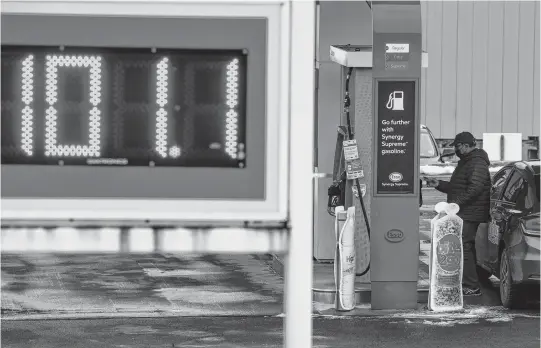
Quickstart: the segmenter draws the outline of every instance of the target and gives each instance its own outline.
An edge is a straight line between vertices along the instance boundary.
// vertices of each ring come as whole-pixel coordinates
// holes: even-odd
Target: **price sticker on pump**
[[[357,143],[355,139],[351,140],[349,140],[343,141],[343,146],[344,156],[346,161],[351,161],[359,158]]]
[[[352,180],[352,179],[356,179],[364,177],[364,173],[362,167],[360,159],[356,159],[351,161],[346,161],[346,171],[347,179]]]
[[[359,156],[358,150],[357,143],[355,139],[349,140],[343,142],[344,155],[346,163],[346,174],[348,180],[356,179],[364,177],[364,174]]]

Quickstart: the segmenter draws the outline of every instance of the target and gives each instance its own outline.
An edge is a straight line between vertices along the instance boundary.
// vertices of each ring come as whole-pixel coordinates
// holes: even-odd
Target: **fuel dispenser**
[[[329,189],[329,213],[338,207],[337,213],[354,206],[359,213],[355,214],[355,234],[368,234],[369,256],[363,248],[355,250],[357,259],[367,260],[365,267],[356,267],[357,276],[368,277],[371,287],[371,309],[413,309],[417,307],[418,258],[419,246],[419,207],[421,188],[419,176],[420,165],[419,158],[420,113],[419,109],[421,68],[425,60],[422,53],[421,10],[419,1],[398,2],[378,1],[371,4],[373,27],[373,46],[331,45],[330,59],[342,66],[344,101],[342,124],[339,128],[337,147],[342,147],[341,151],[336,150],[335,167],[335,181]],[[358,151],[359,158],[348,158],[348,154]],[[343,294],[337,291],[337,303]]]

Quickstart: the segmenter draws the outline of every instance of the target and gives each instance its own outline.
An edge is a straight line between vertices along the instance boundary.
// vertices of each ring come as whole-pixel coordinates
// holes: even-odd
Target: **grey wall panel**
[[[441,117],[442,65],[442,35],[443,13],[443,2],[427,2],[428,8],[426,22],[427,20],[427,32],[422,34],[427,36],[427,51],[429,55],[429,68],[427,69],[426,90],[426,95],[421,97],[426,99],[427,106],[426,109],[426,124],[437,138],[441,133]]]
[[[320,1],[320,27],[319,36],[320,61],[330,61],[329,52],[330,45],[342,44],[371,45],[372,41],[372,19],[370,9],[365,1]]]
[[[472,110],[472,75],[473,23],[474,14],[473,11],[473,2],[467,2],[458,6],[457,18],[461,19],[457,29],[457,65],[456,101],[456,121],[455,128],[457,132],[464,130],[471,130]]]
[[[533,123],[533,127],[534,135],[540,135],[540,87],[540,33],[540,29],[539,25],[540,21],[540,2],[536,1],[535,5],[536,7],[535,12],[535,27],[534,34],[535,32],[534,47],[534,74],[533,72],[534,79],[533,98],[534,104]]]
[[[421,109],[423,122],[430,127],[437,138],[449,138],[458,132],[464,130],[472,131],[478,138],[485,132],[522,132],[524,137],[539,134],[539,115],[537,103],[539,92],[534,88],[539,84],[538,61],[533,62],[534,52],[539,49],[539,39],[534,38],[538,31],[534,30],[534,18],[539,18],[538,2],[530,1],[460,1],[456,2],[422,1],[423,29],[423,47],[429,54],[429,67],[422,77],[423,83]]]
[[[316,181],[316,186],[318,197],[318,207],[315,213],[313,250],[314,258],[321,260],[331,260],[334,258],[336,242],[336,238],[334,234],[334,218],[327,211],[327,192],[328,188],[332,183],[332,178],[321,178]]]
[[[265,104],[266,38],[267,24],[265,19],[126,18],[117,17],[99,18],[60,16],[20,16],[2,15],[2,44],[145,47],[194,48],[246,48],[249,52],[248,62],[247,109],[247,167],[242,169],[208,168],[152,168],[100,167],[2,166],[2,197],[36,197],[59,198],[84,197],[91,198],[105,197],[110,198],[156,198],[265,199]],[[39,181],[39,186],[32,184]]]
[[[427,69],[422,69],[421,74],[421,90],[420,111],[420,119],[421,124],[426,125],[427,119],[427,111],[426,113],[427,105],[427,100],[425,96],[426,96],[427,90]]]
[[[448,1],[443,3],[442,41],[442,54],[441,67],[442,71],[441,88],[441,121],[440,134],[444,137],[450,138],[455,136],[456,122],[456,107],[457,103],[456,92],[457,94],[456,85],[458,72],[457,71],[457,15],[458,3],[454,1]]]
[[[428,25],[427,26],[428,18],[428,3],[430,2],[425,1],[421,1],[421,8],[422,28],[422,34],[423,32],[422,41],[422,50],[425,51],[427,50],[427,35],[423,35],[428,32],[427,31]]]
[[[517,105],[518,93],[518,67],[520,51],[519,50],[519,17],[520,3],[516,4],[507,1],[504,5],[504,14],[505,18],[504,22],[503,45],[504,49],[502,53],[503,57],[502,110],[502,131],[507,132],[517,132]]]
[[[427,104],[425,96],[426,96],[426,92],[427,86],[426,82],[427,80],[427,69],[422,69],[421,74],[421,91],[420,110],[421,124],[426,124],[427,116],[426,108]],[[422,50],[425,51],[427,50],[427,35],[425,34],[427,31],[427,20],[428,2],[424,1],[421,4],[422,31],[423,32],[422,41]]]
[[[488,77],[487,86],[487,117],[486,132],[500,132],[502,129],[502,116],[503,68],[503,47],[504,17],[504,2],[489,2],[489,9],[488,13],[489,17],[488,46],[488,56],[486,61]]]
[[[540,47],[537,43],[539,39],[535,34],[535,16],[536,4],[533,2],[520,2],[519,17],[518,56],[518,75],[517,98],[517,131],[526,134],[531,134],[534,115],[534,99],[539,103],[539,99],[534,97],[534,73],[534,65],[539,65],[539,61],[534,63],[534,47]]]
[[[341,94],[341,65],[330,62],[323,62],[320,66],[319,77],[321,82],[319,86],[318,95],[318,167],[320,172],[333,173],[333,166],[337,128],[340,124],[341,114],[341,105],[343,101],[343,97]]]
[[[489,2],[479,1],[473,3],[473,29],[472,33],[473,39],[472,62],[472,73],[471,77],[472,95],[471,131],[476,137],[480,137],[482,133],[486,131],[487,117],[487,87],[486,89],[488,79],[487,72],[488,47],[489,19],[488,14]]]

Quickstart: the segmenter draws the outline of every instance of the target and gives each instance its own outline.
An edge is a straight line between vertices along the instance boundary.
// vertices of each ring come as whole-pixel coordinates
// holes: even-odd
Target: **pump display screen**
[[[1,77],[1,164],[136,166],[244,167],[246,159],[245,137],[246,119],[246,55],[240,50],[187,50],[74,47],[2,46]]]

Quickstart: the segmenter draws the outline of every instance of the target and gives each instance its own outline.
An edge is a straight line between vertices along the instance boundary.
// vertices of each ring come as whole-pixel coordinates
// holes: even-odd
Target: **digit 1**
[[[100,157],[100,117],[101,111],[97,108],[101,102],[102,91],[101,68],[101,57],[97,56],[78,56],[46,55],[46,101],[49,106],[46,111],[46,127],[45,156],[69,156]],[[59,67],[79,67],[89,68],[90,78],[90,92],[89,99],[92,106],[89,112],[89,145],[62,145],[57,144],[57,110],[55,106],[57,102],[57,97],[58,71]]]
[[[168,84],[169,62],[168,58],[164,57],[157,65],[156,101],[158,105],[158,109],[156,113],[156,139],[155,148],[162,158],[166,158],[167,156],[168,135],[167,118],[167,112],[165,108],[168,98]]]
[[[26,154],[28,156],[32,156],[33,152],[33,110],[31,106],[33,103],[33,97],[34,93],[33,88],[33,76],[34,68],[33,70],[34,59],[33,55],[29,55],[23,60],[22,65],[22,102],[24,106],[22,110],[21,135],[21,145],[22,149]]]
[[[239,60],[235,58],[227,66],[226,102],[229,109],[226,115],[226,133],[225,150],[231,158],[236,159],[237,157],[238,124],[238,115],[235,108],[238,104],[238,76]]]

